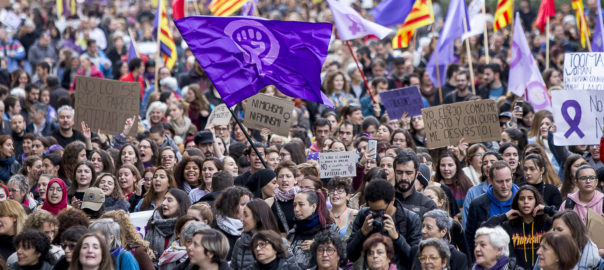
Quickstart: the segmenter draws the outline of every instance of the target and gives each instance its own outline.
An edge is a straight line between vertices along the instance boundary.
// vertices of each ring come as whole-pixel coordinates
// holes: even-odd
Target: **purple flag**
[[[333,26],[327,23],[314,23],[268,20],[250,17],[228,17],[194,16],[175,20],[176,25],[185,41],[227,105],[232,106],[257,93],[266,85],[274,85],[285,95],[325,104],[333,107],[330,101],[320,90],[320,72],[326,57]]]
[[[436,87],[439,85],[444,85],[446,80],[446,69],[448,65],[456,61],[454,54],[454,41],[464,34],[463,19],[465,19],[468,26],[469,27],[467,12],[464,0],[450,0],[448,13],[443,27],[437,43],[436,47],[426,67],[426,69],[431,80]],[[436,68],[438,68],[440,72],[440,82],[438,82]],[[438,66],[436,65],[436,61],[438,61]]]
[[[133,59],[138,57],[138,53],[137,52],[134,43],[134,41],[131,37],[130,44],[128,52],[128,62]]]
[[[415,2],[414,0],[384,0],[373,9],[373,15],[374,21],[378,24],[385,26],[389,26],[404,23],[409,13],[410,13]]]
[[[604,52],[604,40],[603,21],[600,1],[596,1],[597,3],[597,10],[596,19],[597,17],[595,28],[593,35],[592,46],[592,52]]]
[[[241,16],[253,16],[254,11],[256,8],[258,4],[258,0],[248,0],[241,8]]]

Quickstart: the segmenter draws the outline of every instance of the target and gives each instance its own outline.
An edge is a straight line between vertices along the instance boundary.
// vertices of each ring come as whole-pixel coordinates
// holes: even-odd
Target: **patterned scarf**
[[[294,199],[295,195],[300,191],[300,188],[296,186],[286,191],[282,191],[281,189],[277,188],[274,191],[274,195],[276,199],[283,202],[288,201]]]

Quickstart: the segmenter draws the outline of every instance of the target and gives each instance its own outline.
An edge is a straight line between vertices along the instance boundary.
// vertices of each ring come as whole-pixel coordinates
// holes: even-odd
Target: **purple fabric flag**
[[[456,61],[454,54],[454,41],[464,34],[463,19],[465,19],[468,26],[470,26],[469,21],[467,16],[467,12],[464,0],[451,0],[449,5],[448,12],[446,19],[437,43],[436,47],[426,67],[426,70],[431,80],[436,87],[439,85],[444,85],[446,80],[446,69],[448,65]],[[437,79],[436,67],[440,72],[440,83]],[[436,64],[436,56],[438,59],[438,67]]]
[[[378,24],[385,26],[389,26],[404,23],[409,13],[410,13],[415,2],[415,0],[384,0],[373,9],[373,15],[374,21]]]
[[[597,17],[595,28],[593,35],[592,46],[592,52],[604,52],[604,40],[603,21],[600,1],[596,1],[597,3],[597,10],[596,19]]]
[[[138,56],[134,43],[133,39],[131,37],[130,44],[128,52],[128,62],[133,59],[138,57]]]
[[[241,16],[253,16],[254,11],[256,8],[258,4],[258,0],[248,0],[241,8]]]
[[[312,23],[289,21],[266,20],[252,17],[227,17],[195,16],[179,19],[174,21],[183,38],[227,105],[232,106],[257,93],[266,85],[274,85],[285,95],[325,104],[333,108],[327,96],[320,91],[321,82],[320,75],[321,69],[326,57],[333,26],[327,23]]]
[[[537,64],[534,60],[528,43],[526,39],[520,18],[517,12],[514,23],[512,52],[511,57],[508,84],[508,89],[517,96],[521,96],[525,95],[525,99],[530,102],[533,107],[536,111],[545,109],[551,111],[551,101]]]
[[[341,3],[335,0],[327,0],[327,1],[332,12],[333,19],[339,34],[339,38],[345,41],[364,37],[368,35],[374,35],[381,39],[382,39],[394,31],[393,30],[365,19],[352,8]]]

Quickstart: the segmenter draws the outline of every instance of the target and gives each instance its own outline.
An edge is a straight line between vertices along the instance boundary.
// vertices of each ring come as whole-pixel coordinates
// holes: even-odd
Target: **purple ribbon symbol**
[[[561,112],[564,119],[569,125],[569,129],[564,135],[567,139],[575,131],[579,137],[582,138],[586,135],[580,130],[579,126],[581,118],[582,113],[580,104],[575,100],[566,100],[562,105]],[[571,118],[568,112],[568,108],[574,108],[575,114],[574,118]]]

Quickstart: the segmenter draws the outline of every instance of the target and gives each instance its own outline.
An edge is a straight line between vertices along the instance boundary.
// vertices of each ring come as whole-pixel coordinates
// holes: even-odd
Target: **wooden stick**
[[[550,41],[550,23],[549,16],[546,16],[546,63],[545,68],[546,70],[549,69],[550,62],[549,57],[550,57],[549,53]]]
[[[484,32],[483,30],[484,42],[485,52],[486,60],[486,64],[489,64],[490,62],[489,48],[488,37],[488,32],[486,18],[486,1],[483,1],[483,5],[482,10],[483,8],[484,24]]]
[[[350,45],[349,41],[346,41],[346,44],[352,56],[361,75],[368,92],[369,92],[371,98],[374,103],[375,103],[375,99],[373,94],[371,90],[372,90],[369,86],[367,82],[366,78],[353,51]]]
[[[471,50],[469,40],[469,38],[466,38],[465,41],[467,56],[469,67],[471,84],[472,92],[475,96],[476,92],[474,82],[473,64],[472,63]],[[464,28],[464,32],[467,33],[468,29],[467,21],[464,17],[463,22]]]
[[[434,53],[435,61],[437,80],[438,90],[440,103],[442,104],[443,100],[442,88],[440,74],[440,69],[438,61],[438,52]],[[435,23],[433,23],[432,26],[432,32],[434,38],[436,36],[435,31]],[[438,49],[438,45],[437,48],[435,49]]]

